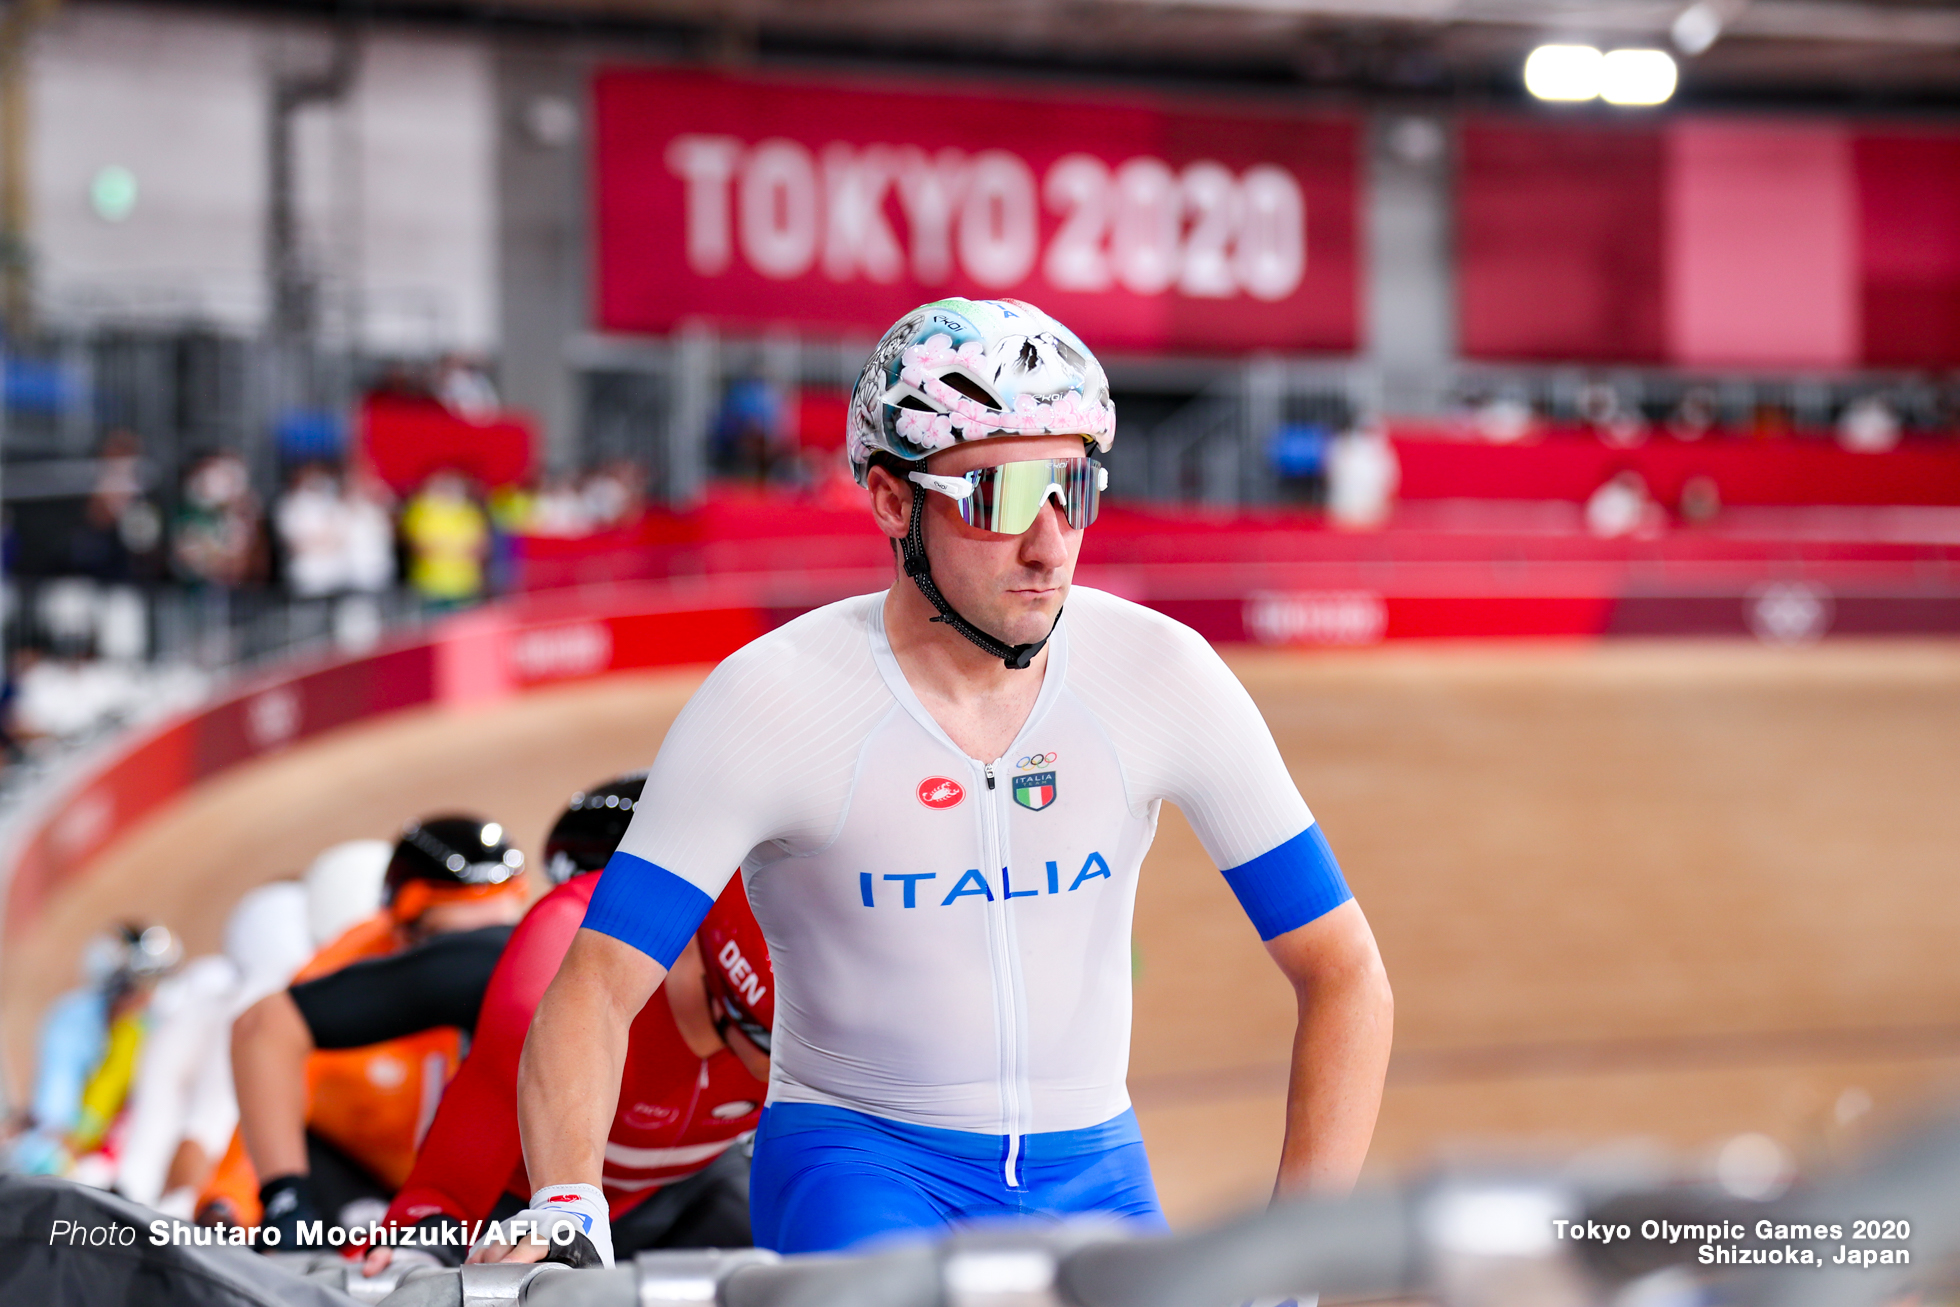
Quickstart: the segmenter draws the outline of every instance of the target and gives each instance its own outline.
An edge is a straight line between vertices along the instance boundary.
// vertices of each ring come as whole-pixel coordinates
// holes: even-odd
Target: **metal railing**
[[[415,1267],[364,1282],[350,1262],[317,1257],[302,1273],[359,1301],[397,1307],[707,1307],[1225,1307],[1284,1298],[1414,1298],[1453,1307],[1587,1307],[1632,1301],[1706,1302],[1718,1286],[1721,1300],[1753,1307],[1859,1307],[1891,1302],[1910,1289],[1949,1288],[1960,1249],[1960,1116],[1930,1126],[1853,1168],[1771,1201],[1743,1198],[1714,1184],[1619,1182],[1590,1173],[1447,1173],[1406,1187],[1334,1201],[1287,1202],[1198,1232],[1161,1238],[1129,1238],[1114,1224],[1092,1221],[979,1229],[872,1254],[779,1257],[756,1250],[642,1253],[630,1265],[572,1273],[554,1266]],[[1905,1249],[1905,1260],[1836,1259],[1832,1242],[1844,1248]],[[1876,1217],[1906,1223],[1906,1234],[1857,1235],[1852,1222]],[[1839,1235],[1814,1237],[1784,1233],[1791,1225],[1837,1227]],[[1789,1260],[1805,1248],[1819,1261]]]

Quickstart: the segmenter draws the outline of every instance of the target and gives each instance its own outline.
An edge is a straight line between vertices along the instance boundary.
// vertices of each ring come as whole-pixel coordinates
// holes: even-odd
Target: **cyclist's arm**
[[[520,1059],[517,1086],[517,1110],[526,1170],[532,1184],[603,1186],[604,1148],[616,1110],[631,1023],[665,977],[668,968],[635,946],[588,928],[579,930],[565,959],[541,1001]],[[494,1245],[479,1252],[483,1260],[539,1261],[550,1248],[524,1240],[512,1245]]]
[[[362,961],[265,997],[244,1012],[233,1026],[231,1046],[241,1128],[248,1153],[261,1180],[306,1173],[307,1058],[316,1050],[361,1047],[440,1026],[473,1029],[485,989],[511,928],[492,927],[440,936],[391,956]]]
[[[512,933],[484,992],[469,1053],[447,1087],[408,1177],[384,1219],[384,1224],[411,1226],[438,1216],[470,1225],[487,1217],[510,1183],[521,1159],[515,1101],[519,1054],[542,993],[564,957],[588,898],[577,881],[558,888],[535,905]],[[375,1274],[391,1262],[390,1249],[381,1246],[367,1255],[365,1272]]]
[[[1276,1188],[1278,1194],[1309,1192],[1341,1194],[1352,1188],[1367,1152],[1376,1121],[1392,1038],[1393,998],[1373,934],[1358,904],[1350,899],[1313,920],[1265,942],[1268,951],[1295,989],[1298,1011],[1287,1103],[1287,1123]]]
[[[1242,684],[1201,637],[1167,618],[1111,606],[1128,620],[1127,641],[1104,640],[1107,666],[1081,679],[1122,750],[1132,802],[1169,798],[1181,808],[1299,997],[1286,1137],[1278,1188],[1343,1190],[1352,1184],[1366,1150],[1378,1107],[1392,1026],[1392,1000],[1371,931],[1317,822],[1296,788],[1263,717]],[[1124,711],[1135,702],[1154,706],[1148,714]]]
[[[231,1054],[242,1138],[257,1174],[263,1181],[308,1172],[305,1138],[307,1101],[306,1062],[315,1047],[312,1036],[289,991],[281,990],[258,1001],[238,1018],[232,1029]]]

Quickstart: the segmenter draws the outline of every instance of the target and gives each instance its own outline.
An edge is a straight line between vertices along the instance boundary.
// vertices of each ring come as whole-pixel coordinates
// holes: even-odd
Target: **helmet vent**
[[[940,380],[950,388],[966,397],[993,409],[1001,408],[1000,402],[971,378],[956,371],[949,371],[941,375]]]
[[[896,403],[895,407],[930,412],[935,411],[931,405],[917,395],[906,393]]]

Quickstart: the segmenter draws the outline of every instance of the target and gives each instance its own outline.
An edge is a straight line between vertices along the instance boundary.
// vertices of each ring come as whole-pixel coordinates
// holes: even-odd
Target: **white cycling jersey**
[[[1348,891],[1251,698],[1209,645],[1191,629],[1143,607],[1078,585],[1051,640],[1041,693],[1011,749],[995,760],[973,760],[952,742],[907,685],[883,632],[882,594],[849,599],[803,615],[725,659],[690,701],[665,738],[626,836],[604,875],[584,923],[671,963],[737,864],[770,948],[778,987],[769,1100],[832,1104],[913,1124],[1009,1136],[1092,1127],[1124,1112],[1131,1014],[1131,923],[1137,877],[1164,799],[1180,806],[1267,939],[1345,902]]]

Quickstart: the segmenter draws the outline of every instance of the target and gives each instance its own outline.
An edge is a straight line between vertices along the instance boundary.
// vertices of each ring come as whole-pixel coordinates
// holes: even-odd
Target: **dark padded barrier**
[[[164,1220],[173,1229],[197,1230],[116,1196],[51,1177],[0,1177],[0,1302],[20,1307],[349,1307],[355,1300],[343,1293],[297,1277],[248,1249],[189,1245],[152,1246],[152,1221]]]

